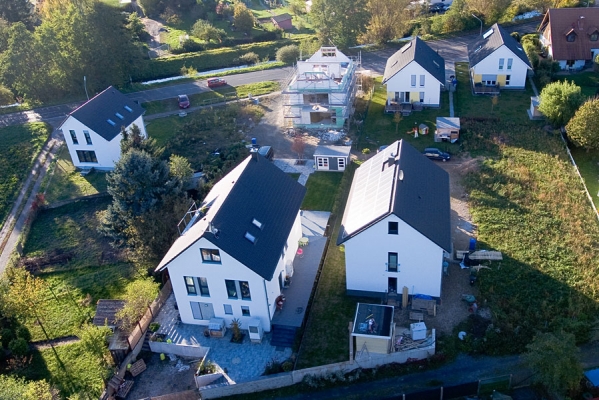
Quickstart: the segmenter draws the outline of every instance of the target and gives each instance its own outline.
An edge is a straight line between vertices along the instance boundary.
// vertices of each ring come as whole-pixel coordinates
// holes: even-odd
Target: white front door
[[[328,157],[317,157],[317,162],[318,170],[328,170],[329,168],[329,161]]]

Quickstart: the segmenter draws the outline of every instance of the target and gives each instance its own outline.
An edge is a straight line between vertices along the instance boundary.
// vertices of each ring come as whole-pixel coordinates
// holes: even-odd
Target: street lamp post
[[[477,19],[480,23],[480,31],[479,36],[482,36],[482,33],[483,21],[475,15],[473,14],[471,14],[473,17]]]
[[[89,99],[89,98],[86,85],[86,76],[84,76],[84,87],[87,99],[88,101]]]

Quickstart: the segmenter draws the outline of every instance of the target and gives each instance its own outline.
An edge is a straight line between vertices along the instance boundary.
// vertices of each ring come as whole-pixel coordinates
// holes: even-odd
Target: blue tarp
[[[599,387],[599,369],[593,369],[595,370],[586,371],[584,374],[586,377],[594,386]]]

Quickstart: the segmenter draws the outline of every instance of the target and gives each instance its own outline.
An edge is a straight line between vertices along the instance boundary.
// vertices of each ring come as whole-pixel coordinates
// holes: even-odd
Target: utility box
[[[421,340],[426,338],[426,334],[427,330],[426,326],[424,322],[417,322],[419,323],[414,323],[410,324],[410,331],[412,340]]]
[[[261,325],[261,320],[259,319],[253,319],[248,322],[248,326],[249,336],[252,343],[261,343],[263,336],[263,329]]]

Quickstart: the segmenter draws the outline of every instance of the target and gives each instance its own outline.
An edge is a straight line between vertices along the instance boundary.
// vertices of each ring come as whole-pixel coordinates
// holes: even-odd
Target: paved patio
[[[329,212],[309,211],[302,211],[302,230],[303,236],[309,239],[308,245],[301,248],[303,253],[302,257],[296,257],[293,263],[294,271],[289,287],[282,290],[286,300],[282,310],[276,311],[272,319],[272,323],[275,324],[297,327],[301,326],[303,321],[316,276],[319,264],[326,245],[326,237],[323,236],[327,225],[330,214]]]
[[[229,328],[224,338],[205,338],[203,333],[207,326],[178,323],[178,312],[175,308],[175,299],[172,293],[154,321],[161,324],[158,333],[164,333],[173,343],[206,347],[210,348],[207,359],[211,360],[227,371],[230,378],[237,383],[253,380],[262,375],[267,364],[272,360],[283,362],[291,356],[291,349],[287,348],[281,351],[270,345],[270,333],[265,334],[261,344],[251,343],[247,333],[242,344],[230,342],[232,335]]]
[[[267,364],[273,360],[283,362],[291,356],[291,348],[276,348],[270,345],[271,333],[265,333],[261,344],[251,343],[247,333],[242,344],[230,343],[232,332],[229,328],[224,338],[206,338],[203,333],[207,326],[186,324],[180,323],[178,319],[179,314],[175,306],[174,294],[171,294],[154,321],[160,324],[159,333],[163,333],[175,344],[209,347],[208,358],[226,370],[231,379],[238,383],[253,380],[262,375]],[[309,244],[302,248],[304,254],[302,258],[296,257],[294,261],[294,274],[289,288],[285,289],[286,302],[282,311],[277,311],[271,322],[281,324],[295,326],[301,326],[320,260],[327,240],[323,235],[326,228],[330,212],[302,211],[302,234],[309,239]]]
[[[274,162],[275,165],[282,170],[287,173],[299,173],[301,174],[297,181],[304,186],[310,174],[315,171],[314,166],[314,159],[309,159],[305,160],[305,165],[296,165],[296,159],[275,159]]]

